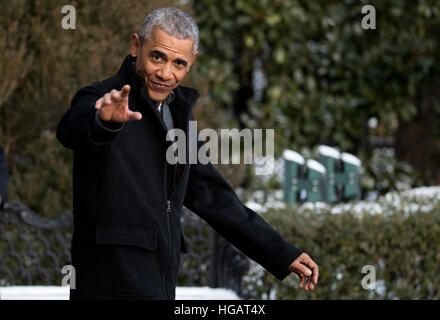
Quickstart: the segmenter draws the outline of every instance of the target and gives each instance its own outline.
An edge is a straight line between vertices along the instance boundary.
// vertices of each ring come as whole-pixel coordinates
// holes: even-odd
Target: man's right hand
[[[110,92],[105,94],[103,97],[96,101],[95,105],[95,109],[100,111],[98,115],[101,120],[106,121],[111,121],[119,123],[123,123],[135,120],[141,120],[143,115],[139,112],[134,112],[128,109],[128,98],[130,90],[130,85],[124,85],[120,92],[114,89]]]

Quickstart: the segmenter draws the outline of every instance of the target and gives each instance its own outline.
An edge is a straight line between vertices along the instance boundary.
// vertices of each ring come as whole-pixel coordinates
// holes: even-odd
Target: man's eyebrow
[[[159,50],[154,50],[150,52],[150,56],[158,55],[159,56],[162,58],[167,58],[166,54],[163,52]]]
[[[153,50],[150,52],[150,56],[154,56],[157,55],[166,60],[167,59],[167,55],[163,52],[159,50]],[[181,58],[177,58],[174,60],[176,63],[183,64],[181,65],[187,66],[188,64],[189,63],[185,60]]]

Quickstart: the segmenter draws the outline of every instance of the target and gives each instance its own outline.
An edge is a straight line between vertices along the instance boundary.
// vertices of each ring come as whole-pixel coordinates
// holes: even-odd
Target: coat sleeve
[[[91,85],[80,89],[75,95],[72,100],[70,109],[62,116],[57,128],[57,138],[65,147],[73,150],[85,148],[96,148],[109,143],[117,136],[118,132],[122,129],[123,125],[119,124],[106,122],[105,124],[98,119],[97,112],[94,107],[97,100],[104,95]]]
[[[211,164],[202,164],[198,163],[191,166],[189,180],[185,197],[184,205],[203,219],[221,235],[249,257],[260,264],[277,278],[282,281],[290,272],[287,268],[303,251],[289,244],[260,216],[255,212],[243,205],[229,184]]]

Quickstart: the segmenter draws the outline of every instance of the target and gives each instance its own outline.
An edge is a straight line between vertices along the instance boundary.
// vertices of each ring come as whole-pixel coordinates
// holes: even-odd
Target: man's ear
[[[189,66],[189,68],[190,68],[196,59],[198,57],[199,53],[197,50],[192,56]]]
[[[141,47],[141,45],[139,37],[136,33],[134,33],[131,38],[131,54],[133,57],[137,57],[138,54]]]

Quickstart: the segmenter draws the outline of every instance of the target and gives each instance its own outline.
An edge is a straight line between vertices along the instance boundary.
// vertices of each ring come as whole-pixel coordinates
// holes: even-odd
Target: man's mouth
[[[172,86],[164,84],[159,82],[151,81],[150,82],[153,88],[160,90],[167,90]]]

